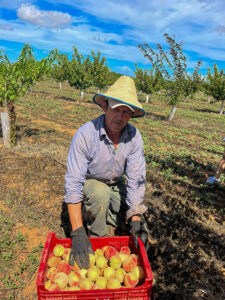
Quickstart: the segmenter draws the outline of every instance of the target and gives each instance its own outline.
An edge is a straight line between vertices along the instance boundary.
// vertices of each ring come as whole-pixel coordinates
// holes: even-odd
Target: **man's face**
[[[120,134],[121,132],[128,122],[132,115],[132,112],[128,107],[124,106],[120,106],[113,109],[108,105],[105,102],[102,106],[104,111],[105,111],[105,122],[106,130],[107,130],[115,134]]]

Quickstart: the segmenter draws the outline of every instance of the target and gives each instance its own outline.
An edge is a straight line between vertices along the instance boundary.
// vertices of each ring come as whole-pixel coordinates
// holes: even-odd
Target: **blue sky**
[[[140,44],[146,43],[153,47],[157,42],[165,47],[164,33],[175,34],[177,42],[183,41],[183,50],[187,58],[187,65],[191,72],[198,59],[202,60],[201,72],[206,75],[207,67],[213,68],[214,61],[221,68],[225,68],[225,0],[114,0],[10,0],[0,0],[0,49],[5,51],[11,60],[17,58],[24,44],[29,43],[33,48],[37,59],[47,56],[50,50],[57,48],[60,52],[72,54],[72,46],[77,46],[79,52],[85,55],[93,50],[97,53],[98,49],[107,59],[108,66],[114,71],[123,73],[127,75],[133,75],[134,64],[137,63],[139,67],[150,69],[150,64],[144,59],[143,55],[137,47]]]

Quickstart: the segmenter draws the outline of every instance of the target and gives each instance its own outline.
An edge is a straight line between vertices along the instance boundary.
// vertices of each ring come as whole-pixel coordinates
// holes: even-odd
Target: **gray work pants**
[[[126,186],[124,181],[118,183],[110,186],[104,183],[94,179],[89,179],[85,181],[83,190],[84,200],[82,209],[82,213],[83,219],[86,224],[88,231],[88,236],[99,236],[103,237],[108,235],[108,230],[107,225],[110,225],[120,230],[129,234],[130,230],[130,226],[126,222],[126,212],[128,208],[126,201]]]

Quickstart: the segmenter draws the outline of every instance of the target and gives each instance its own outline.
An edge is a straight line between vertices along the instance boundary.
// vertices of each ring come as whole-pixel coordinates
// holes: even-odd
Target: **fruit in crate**
[[[95,249],[94,254],[89,254],[90,264],[89,269],[80,269],[75,261],[73,266],[69,265],[70,248],[67,248],[62,245],[58,244],[53,249],[52,254],[51,252],[47,261],[45,275],[45,289],[49,291],[75,291],[84,290],[107,289],[133,288],[136,286],[144,283],[145,273],[140,255],[131,252],[131,249],[127,246],[122,246],[119,250],[112,246],[107,245],[99,249]]]

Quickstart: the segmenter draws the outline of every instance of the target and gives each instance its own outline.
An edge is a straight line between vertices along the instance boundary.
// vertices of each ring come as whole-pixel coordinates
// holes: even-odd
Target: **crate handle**
[[[142,257],[144,262],[146,273],[146,280],[151,281],[153,281],[153,276],[150,265],[148,257],[146,253],[145,247],[141,239],[138,236],[138,241],[141,253],[142,253]]]
[[[43,285],[43,280],[45,268],[45,263],[47,260],[47,259],[52,238],[56,235],[55,234],[54,232],[50,232],[47,237],[44,250],[43,251],[42,257],[39,268],[38,273],[37,279],[36,282],[37,286]]]

